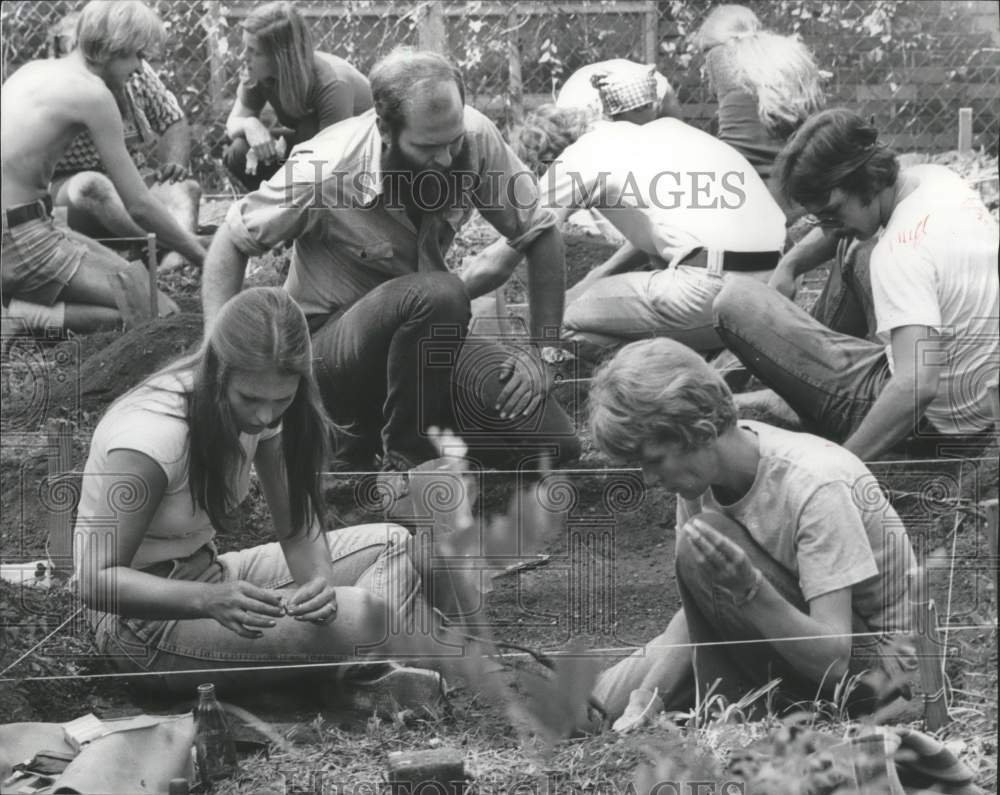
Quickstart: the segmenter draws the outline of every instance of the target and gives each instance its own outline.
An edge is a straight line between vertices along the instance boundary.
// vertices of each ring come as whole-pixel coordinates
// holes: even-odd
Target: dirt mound
[[[80,364],[80,377],[57,386],[52,393],[52,404],[60,406],[75,405],[83,412],[100,412],[111,402],[144,378],[198,344],[202,333],[202,316],[194,314],[182,314],[150,322],[119,335],[109,344],[88,354],[88,349],[95,350],[90,344],[80,350],[81,355],[85,355]]]

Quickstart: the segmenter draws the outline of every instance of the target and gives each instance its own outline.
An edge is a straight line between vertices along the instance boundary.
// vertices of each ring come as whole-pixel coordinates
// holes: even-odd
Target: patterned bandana
[[[657,88],[654,74],[655,67],[623,69],[592,75],[591,84],[598,90],[606,115],[613,116],[631,110],[644,107],[657,102]]]

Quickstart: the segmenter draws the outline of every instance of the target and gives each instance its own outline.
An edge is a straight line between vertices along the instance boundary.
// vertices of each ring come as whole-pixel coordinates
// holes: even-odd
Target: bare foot
[[[160,290],[158,293],[158,317],[163,318],[168,317],[180,313],[180,308],[172,298]]]
[[[159,273],[169,273],[184,267],[189,264],[187,260],[180,253],[171,251],[166,254],[161,261],[158,268]]]

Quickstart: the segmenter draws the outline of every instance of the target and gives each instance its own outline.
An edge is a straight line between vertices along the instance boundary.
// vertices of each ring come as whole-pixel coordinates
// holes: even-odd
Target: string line
[[[0,683],[15,683],[45,681],[106,679],[240,672],[327,669],[361,665],[384,664],[409,658],[406,654],[384,659],[354,658],[350,660],[318,662],[314,663],[251,665],[245,666],[187,669],[172,671],[119,672],[96,674],[71,674],[28,677],[4,677],[8,671],[75,617],[74,615],[0,674]],[[884,637],[884,632],[862,632],[831,635],[814,635],[773,638],[692,642],[679,644],[657,644],[651,642],[638,647],[609,647],[590,649],[584,653],[559,651],[542,652],[546,657],[613,656],[627,656],[641,649],[692,649],[716,647],[755,645],[763,643],[797,642],[838,638]],[[996,624],[976,624],[950,627],[950,631],[997,630]],[[503,658],[528,658],[534,656],[526,652],[503,653]],[[417,659],[427,659],[427,654],[413,655]],[[442,655],[441,659],[450,659]]]

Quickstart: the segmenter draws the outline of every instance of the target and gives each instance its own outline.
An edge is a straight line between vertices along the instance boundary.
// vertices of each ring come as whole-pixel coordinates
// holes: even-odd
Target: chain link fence
[[[690,39],[711,5],[681,0],[567,0],[545,3],[347,0],[334,3],[301,2],[297,5],[310,22],[318,48],[344,56],[364,72],[396,44],[411,44],[445,51],[465,70],[469,101],[507,128],[538,104],[551,100],[561,84],[577,67],[616,56],[655,64],[674,86],[689,123],[708,129],[715,109]],[[995,155],[1000,134],[1000,23],[996,4],[987,0],[846,0],[748,0],[766,28],[801,35],[828,76],[825,84],[830,105],[843,104],[873,116],[897,151],[939,152],[957,147],[960,107],[972,109],[971,145]],[[194,162],[201,177],[211,181],[220,174],[216,158],[224,142],[224,121],[235,94],[241,49],[239,22],[255,3],[248,0],[154,0],[170,32],[170,43],[155,66],[180,100],[195,131]],[[0,5],[3,77],[28,60],[49,55],[52,27],[66,14],[83,6],[83,0],[14,0]]]

